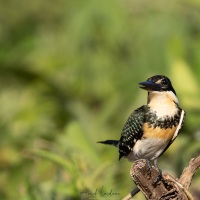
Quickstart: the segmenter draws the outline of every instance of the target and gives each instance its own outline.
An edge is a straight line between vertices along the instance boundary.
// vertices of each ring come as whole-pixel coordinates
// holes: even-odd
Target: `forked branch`
[[[192,179],[197,169],[200,168],[200,156],[198,156],[198,157],[194,159],[194,158],[190,161],[188,166],[184,169],[180,178],[178,179],[173,178],[173,177],[168,174],[163,174],[161,179],[155,186],[154,181],[157,177],[159,173],[159,171],[154,167],[153,166],[149,174],[149,171],[148,164],[146,160],[140,159],[142,160],[137,160],[132,166],[130,170],[130,174],[137,187],[122,200],[128,200],[132,198],[140,190],[145,196],[148,200],[164,200],[173,199],[192,200],[194,199],[191,194],[188,190],[190,185],[191,185]]]

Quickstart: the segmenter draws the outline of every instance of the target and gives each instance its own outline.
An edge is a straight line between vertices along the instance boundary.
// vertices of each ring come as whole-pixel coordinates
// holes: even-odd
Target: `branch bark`
[[[178,179],[173,178],[171,175],[167,174],[163,174],[162,177],[159,182],[155,185],[154,182],[159,174],[159,171],[154,167],[151,168],[149,173],[149,170],[147,161],[142,159],[140,160],[135,161],[130,170],[130,174],[137,187],[122,200],[128,200],[140,191],[143,193],[148,200],[161,200],[159,199],[166,200],[178,199],[185,200],[194,200],[193,196],[191,194],[188,190],[190,185],[191,185],[192,179],[197,169],[200,168],[200,156],[198,156],[198,157],[194,159],[194,158],[190,161],[188,166],[184,169],[180,178]]]

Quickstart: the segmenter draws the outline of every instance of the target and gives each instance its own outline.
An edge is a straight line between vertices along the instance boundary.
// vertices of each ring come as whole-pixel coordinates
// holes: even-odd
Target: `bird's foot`
[[[158,171],[158,175],[153,182],[153,186],[156,186],[159,181],[161,180],[162,176],[162,170],[161,169],[157,167]]]
[[[147,174],[150,179],[151,175],[151,172],[152,166],[151,162],[147,159],[146,158],[147,164],[148,170],[147,168],[148,172]]]

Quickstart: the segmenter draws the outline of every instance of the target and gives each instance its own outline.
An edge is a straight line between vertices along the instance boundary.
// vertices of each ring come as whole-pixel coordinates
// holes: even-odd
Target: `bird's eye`
[[[162,83],[161,81],[162,85],[168,85],[168,81],[166,79],[162,79]]]

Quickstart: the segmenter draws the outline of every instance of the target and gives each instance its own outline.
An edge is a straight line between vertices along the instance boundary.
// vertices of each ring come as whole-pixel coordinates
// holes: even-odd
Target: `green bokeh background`
[[[0,200],[66,200],[89,199],[90,195],[80,195],[86,188],[93,193],[97,190],[96,199],[112,199],[108,196],[101,197],[99,192],[102,187],[105,192],[113,191],[120,194],[111,197],[119,200],[135,187],[129,175],[130,163],[123,159],[119,162],[117,149],[97,144],[98,140],[113,139],[118,139],[125,121],[132,110],[146,103],[146,92],[138,88],[138,83],[155,74],[164,74],[170,78],[177,93],[182,108],[186,109],[187,117],[186,122],[179,136],[173,144],[157,162],[163,171],[178,177],[191,158],[200,154],[200,8],[200,1],[196,0],[151,1],[147,0],[84,0],[43,0],[25,1],[8,0],[0,2],[0,131]],[[191,191],[200,191],[200,173],[197,171],[191,186]],[[135,199],[144,199],[143,194],[138,194]]]

